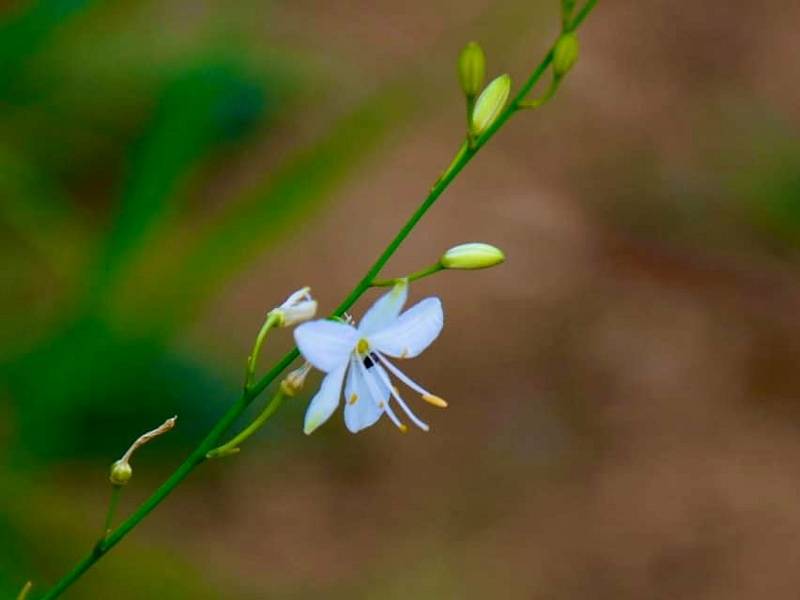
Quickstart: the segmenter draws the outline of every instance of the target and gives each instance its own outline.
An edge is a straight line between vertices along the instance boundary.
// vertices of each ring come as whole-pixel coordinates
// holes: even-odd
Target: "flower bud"
[[[271,314],[277,315],[278,319],[277,325],[281,327],[288,327],[311,319],[316,315],[317,309],[317,302],[310,296],[310,287],[305,287],[293,293],[281,306],[273,310]]]
[[[475,42],[469,42],[460,53],[458,63],[458,71],[460,83],[463,91],[466,96],[470,98],[475,97],[480,91],[483,85],[485,79],[486,63],[485,55],[481,47]]]
[[[311,369],[311,364],[307,362],[300,367],[292,371],[281,381],[280,388],[285,395],[291,397],[295,396],[303,387],[307,376]]]
[[[493,124],[503,109],[510,93],[511,79],[509,75],[505,74],[495,79],[485,88],[476,101],[474,109],[471,117],[471,129],[470,133],[474,136],[480,136]]]
[[[579,43],[577,37],[574,33],[569,33],[560,37],[555,46],[553,58],[553,68],[556,77],[562,77],[572,68],[577,61],[579,56]]]
[[[503,252],[497,247],[483,243],[466,243],[451,248],[444,253],[440,259],[440,264],[447,269],[463,269],[470,270],[488,268],[504,262],[505,256]]]
[[[116,486],[124,486],[129,482],[132,476],[132,469],[129,463],[125,460],[118,460],[112,464],[110,471],[109,479],[112,484]]]

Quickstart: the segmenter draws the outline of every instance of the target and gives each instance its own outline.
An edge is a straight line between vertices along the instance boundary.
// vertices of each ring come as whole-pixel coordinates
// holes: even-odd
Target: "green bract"
[[[505,260],[505,255],[499,248],[485,243],[466,243],[454,247],[446,251],[440,260],[440,264],[447,269],[481,269],[491,267],[501,263]]]
[[[486,62],[485,55],[481,47],[475,42],[469,42],[460,53],[458,64],[458,71],[460,83],[463,91],[466,96],[471,98],[477,95],[481,89],[485,80]]]
[[[477,99],[471,118],[471,128],[470,133],[474,136],[479,136],[489,129],[505,106],[510,92],[511,83],[511,79],[508,74],[504,74],[493,80],[483,91]]]

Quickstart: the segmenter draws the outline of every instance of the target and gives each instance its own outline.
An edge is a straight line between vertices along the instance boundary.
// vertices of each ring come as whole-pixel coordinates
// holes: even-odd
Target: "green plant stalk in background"
[[[245,410],[300,354],[295,347],[278,361],[261,379],[245,389],[239,399],[231,406],[197,447],[166,481],[123,522],[103,539],[59,581],[40,598],[46,600],[57,598],[118,543],[170,494],[196,467],[206,460],[208,452],[216,447],[225,433]],[[514,113],[525,108],[525,100],[551,64],[554,56],[553,46],[516,95],[488,128],[474,142],[470,147],[462,147],[453,163],[434,185],[428,195],[358,283],[331,315],[335,317],[342,316],[375,283],[375,279],[383,268],[421,219],[469,162],[506,122]],[[571,21],[565,32],[574,31],[585,19],[595,7],[597,0],[589,0]]]

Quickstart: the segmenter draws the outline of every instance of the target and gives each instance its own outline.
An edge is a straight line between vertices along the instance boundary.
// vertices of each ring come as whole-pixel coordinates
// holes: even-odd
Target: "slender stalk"
[[[112,485],[111,495],[104,525],[103,531],[103,535],[101,539],[101,543],[104,541],[111,530],[113,522],[114,515],[118,506],[122,488],[120,485]]]
[[[74,583],[104,555],[118,543],[154,509],[206,458],[206,454],[216,446],[224,434],[252,401],[284,371],[300,354],[295,347],[282,358],[259,380],[245,390],[237,401],[226,411],[196,448],[162,485],[105,539],[104,543],[98,545],[69,571],[60,581],[43,596],[41,600],[51,600],[58,597]],[[553,47],[536,68],[515,97],[482,136],[478,138],[473,146],[460,151],[457,158],[435,184],[426,198],[380,255],[362,278],[331,315],[342,316],[369,288],[382,269],[420,220],[468,163],[518,109],[518,103],[527,96],[552,62]],[[590,13],[598,0],[588,0],[569,27],[569,31],[576,29]]]
[[[419,270],[401,278],[385,279],[376,279],[372,281],[371,286],[374,287],[391,287],[397,284],[403,280],[410,282],[416,281],[423,278],[436,273],[444,269],[440,262],[434,264]]]
[[[275,326],[280,318],[278,314],[270,311],[258,334],[251,353],[248,358],[245,379],[245,388],[250,387],[255,376],[255,372],[261,348],[266,339],[267,335],[271,328]]]
[[[275,395],[267,404],[263,410],[248,426],[226,443],[208,452],[206,457],[210,459],[215,458],[220,458],[234,454],[239,452],[239,445],[250,437],[267,422],[266,421],[280,408],[286,396],[280,388]]]
[[[17,600],[26,600],[31,589],[32,589],[33,583],[29,580],[23,587],[20,591],[17,597]]]

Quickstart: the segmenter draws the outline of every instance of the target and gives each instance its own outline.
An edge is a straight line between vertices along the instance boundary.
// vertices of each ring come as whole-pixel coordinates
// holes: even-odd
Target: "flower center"
[[[364,338],[360,338],[357,343],[356,348],[357,353],[362,354],[366,354],[369,350],[369,342]]]

